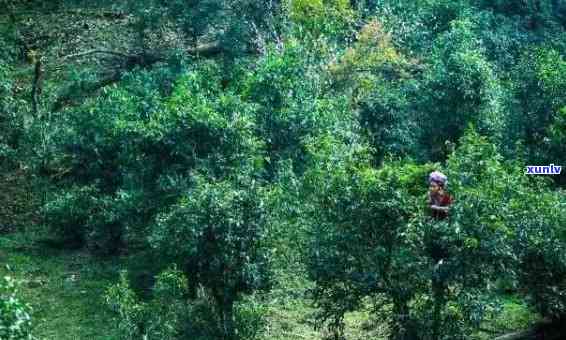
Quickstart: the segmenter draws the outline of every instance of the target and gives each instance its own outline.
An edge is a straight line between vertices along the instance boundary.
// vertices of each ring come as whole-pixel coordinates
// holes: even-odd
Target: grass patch
[[[494,318],[490,320],[486,320],[483,324],[481,331],[474,335],[473,339],[485,340],[492,339],[496,336],[514,332],[524,329],[526,329],[541,319],[541,316],[532,310],[525,302],[515,295],[506,295],[502,297],[503,302],[501,312]]]
[[[502,332],[511,332],[528,328],[533,324],[541,319],[541,316],[531,310],[527,304],[518,297],[512,295],[504,297],[503,309],[499,317],[492,321],[491,327]]]
[[[33,307],[34,335],[40,339],[68,340],[85,339],[117,339],[112,313],[105,303],[105,294],[108,287],[117,282],[121,270],[128,270],[133,287],[138,289],[142,295],[147,295],[152,284],[154,274],[158,272],[157,263],[141,251],[134,254],[117,257],[105,257],[94,256],[85,250],[73,250],[57,248],[57,243],[47,237],[46,232],[40,229],[9,233],[0,236],[0,275],[4,276],[8,275],[22,282],[21,290],[23,299]]]
[[[111,316],[104,304],[104,294],[107,286],[114,282],[120,264],[116,261],[102,261],[81,251],[68,251],[45,247],[39,243],[38,239],[29,234],[16,233],[0,236],[1,261],[6,265],[0,268],[0,275],[9,275],[23,282],[21,289],[23,299],[33,307],[34,334],[40,339],[74,340],[79,339],[113,339]]]

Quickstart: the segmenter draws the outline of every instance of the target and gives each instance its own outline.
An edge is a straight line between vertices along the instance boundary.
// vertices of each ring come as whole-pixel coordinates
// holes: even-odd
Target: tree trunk
[[[409,308],[406,300],[402,299],[398,299],[397,301],[394,301],[394,314],[397,321],[394,327],[395,339],[398,340],[412,340],[416,339],[414,325],[411,324]]]
[[[40,95],[42,91],[43,69],[42,70],[41,56],[35,56],[36,60],[34,66],[34,77],[32,87],[31,95],[32,105],[32,109],[35,119],[37,119],[39,114],[39,107]]]
[[[234,301],[231,296],[227,296],[225,292],[220,288],[213,290],[213,294],[220,320],[220,326],[223,340],[234,340],[236,331],[235,326],[233,310],[234,306]]]
[[[231,301],[224,301],[222,308],[222,313],[221,318],[222,324],[222,328],[224,340],[231,340],[235,339],[235,328],[233,311],[233,307],[234,303],[230,300]]]
[[[432,340],[440,340],[440,331],[442,324],[442,310],[445,304],[444,297],[444,287],[442,282],[437,279],[433,279],[432,285],[433,293],[434,304],[433,317],[432,336]]]

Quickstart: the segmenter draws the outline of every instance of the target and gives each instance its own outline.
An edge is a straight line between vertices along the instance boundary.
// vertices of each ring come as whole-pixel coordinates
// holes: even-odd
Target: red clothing
[[[437,193],[435,194],[429,193],[429,207],[433,205],[444,207],[450,206],[453,202],[453,198],[446,192],[442,194]],[[431,214],[433,218],[438,219],[443,219],[448,217],[448,212],[431,209]]]

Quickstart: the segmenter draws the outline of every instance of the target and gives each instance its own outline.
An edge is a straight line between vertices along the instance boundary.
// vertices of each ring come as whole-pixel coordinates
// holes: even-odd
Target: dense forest
[[[0,339],[253,340],[329,339],[462,340],[566,339],[566,173],[560,168],[566,165],[566,0],[0,0]],[[441,219],[433,213],[430,198],[433,185],[450,197]],[[551,172],[542,174],[537,166],[549,166]],[[441,182],[429,179],[429,174],[440,174]]]

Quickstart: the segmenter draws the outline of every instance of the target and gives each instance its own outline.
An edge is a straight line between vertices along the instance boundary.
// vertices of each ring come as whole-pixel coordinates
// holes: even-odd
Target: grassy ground
[[[110,285],[116,282],[120,271],[126,269],[131,272],[132,286],[142,289],[150,286],[153,276],[146,270],[151,263],[143,253],[127,256],[108,258],[94,256],[83,250],[73,250],[61,249],[51,242],[46,234],[40,230],[29,230],[25,232],[16,232],[0,236],[0,275],[4,276],[8,275],[22,282],[21,290],[23,297],[33,308],[34,334],[40,339],[66,340],[89,339],[116,339],[111,311],[105,305],[105,292]]]
[[[23,282],[22,290],[24,300],[32,305],[35,328],[34,334],[40,339],[74,340],[79,339],[112,339],[111,316],[106,311],[103,298],[106,287],[114,281],[115,274],[120,267],[119,263],[95,259],[79,251],[61,251],[37,242],[36,238],[32,235],[21,233],[0,236],[1,261],[7,265],[0,267],[0,275],[9,275]]]
[[[315,330],[314,317],[315,310],[312,306],[311,301],[305,298],[307,289],[310,285],[299,272],[292,273],[279,273],[277,277],[279,282],[268,296],[268,326],[265,339],[281,340],[322,339],[327,335],[324,330]],[[349,313],[345,316],[346,328],[345,336],[348,340],[377,339],[386,339],[388,329],[385,325],[372,322],[368,310],[353,313]]]
[[[23,282],[22,291],[24,299],[32,305],[36,336],[40,339],[52,340],[103,339],[117,339],[111,313],[105,304],[104,297],[106,288],[116,281],[121,270],[128,269],[132,284],[138,290],[143,291],[151,286],[153,273],[159,269],[155,263],[152,271],[148,270],[148,257],[141,253],[112,258],[104,258],[93,256],[84,251],[62,250],[45,241],[48,235],[38,230],[27,231],[0,235],[0,276],[9,275]],[[307,283],[300,279],[300,275],[289,274],[280,278],[284,285],[279,285],[268,297],[267,319],[268,324],[264,338],[272,340],[299,340],[306,339],[319,340],[323,338],[325,332],[315,330],[312,323],[313,308],[305,297]],[[486,323],[484,328],[492,330],[500,334],[526,327],[536,319],[536,315],[530,312],[520,300],[513,297],[506,297],[503,312],[499,318]],[[387,331],[385,326],[371,321],[367,312],[363,311],[346,315],[348,340],[376,339],[386,339]],[[493,334],[483,332],[476,335],[472,339],[493,339]]]
[[[111,312],[105,305],[104,296],[108,286],[115,283],[121,270],[128,269],[132,280],[132,285],[140,289],[149,287],[152,275],[147,269],[147,258],[141,253],[108,259],[93,256],[84,251],[62,250],[45,241],[47,235],[37,230],[0,235],[0,262],[5,265],[0,266],[0,276],[9,275],[22,282],[21,290],[24,300],[33,306],[34,334],[40,339],[52,340],[103,339],[117,339]],[[271,295],[267,310],[268,325],[264,339],[282,340],[321,339],[323,333],[314,329],[311,317],[314,311],[304,296],[305,286],[301,280],[297,280],[285,287],[280,287]],[[354,340],[367,338],[367,331],[377,335],[376,330],[371,330],[367,321],[367,313],[360,312],[347,315],[348,331],[348,339]]]

